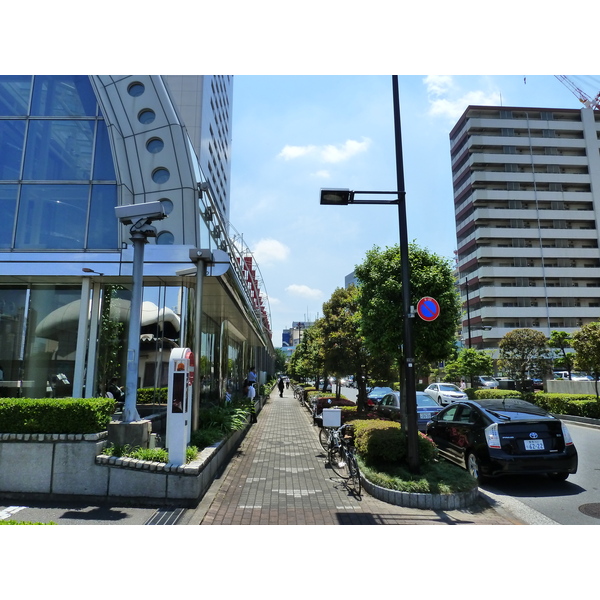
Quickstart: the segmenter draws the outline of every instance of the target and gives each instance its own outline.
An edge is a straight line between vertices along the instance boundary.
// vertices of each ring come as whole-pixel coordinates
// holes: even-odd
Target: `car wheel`
[[[564,481],[568,478],[569,474],[568,472],[556,472],[558,473],[553,473],[549,474],[550,479],[554,480],[555,481]]]
[[[470,452],[466,458],[466,467],[471,476],[479,482],[477,483],[481,483],[484,479],[480,471],[480,467],[478,459],[474,453]]]
[[[445,405],[445,401],[444,403],[443,400],[441,396],[438,396],[437,402],[442,406]]]

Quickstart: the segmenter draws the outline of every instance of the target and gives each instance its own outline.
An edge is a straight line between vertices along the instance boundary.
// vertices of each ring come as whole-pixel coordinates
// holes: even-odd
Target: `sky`
[[[233,89],[232,163],[230,220],[256,258],[270,311],[274,347],[281,347],[282,331],[297,321],[312,321],[322,316],[322,306],[375,245],[383,249],[399,243],[399,220],[396,206],[320,206],[320,188],[346,188],[358,191],[396,191],[397,183],[392,85],[392,76],[235,75]],[[582,104],[556,76],[522,74],[497,76],[400,75],[398,80],[408,239],[438,256],[453,260],[456,243],[450,153],[449,133],[468,105],[483,105],[555,108],[579,108]],[[591,97],[600,91],[600,78],[577,76],[571,80]]]

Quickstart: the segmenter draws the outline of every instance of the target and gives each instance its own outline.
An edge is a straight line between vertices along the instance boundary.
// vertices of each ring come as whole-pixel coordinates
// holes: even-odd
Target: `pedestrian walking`
[[[278,382],[278,386],[281,398],[283,397],[283,393],[285,386],[285,385],[284,381],[282,377],[280,377]]]

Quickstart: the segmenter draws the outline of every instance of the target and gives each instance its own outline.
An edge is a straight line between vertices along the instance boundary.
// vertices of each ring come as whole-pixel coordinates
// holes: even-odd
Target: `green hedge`
[[[405,464],[407,460],[407,440],[406,435],[398,422],[373,419],[359,419],[351,421],[355,431],[354,437],[356,450],[367,465],[396,464]],[[437,456],[437,450],[432,440],[419,432],[418,440],[419,446],[419,456],[421,464],[427,464],[433,461]]]
[[[73,398],[43,399],[8,398],[0,400],[0,432],[5,433],[83,434],[90,433],[95,433],[106,430],[114,412],[116,404],[115,400],[108,398],[101,398],[79,399]]]
[[[600,404],[595,395],[577,394],[555,394],[539,392],[534,395],[535,403],[551,413],[592,418],[600,418]]]
[[[472,388],[467,388],[466,393],[470,399],[479,399],[492,398],[496,399],[509,398],[523,398],[524,394],[519,391],[514,390],[492,389],[486,389],[480,388],[476,389]]]
[[[167,404],[168,400],[168,387],[162,388],[139,388],[137,391],[137,396],[136,400],[138,404]]]
[[[512,390],[484,389],[468,390],[474,393],[468,397],[476,399],[495,398],[521,398],[539,406],[551,413],[555,414],[577,416],[591,418],[600,418],[600,403],[595,395],[583,394],[572,394],[536,392],[520,392]]]

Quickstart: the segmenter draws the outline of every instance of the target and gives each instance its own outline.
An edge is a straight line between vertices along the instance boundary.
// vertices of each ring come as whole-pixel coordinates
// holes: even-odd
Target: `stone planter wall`
[[[107,432],[85,435],[33,434],[0,434],[0,498],[65,499],[105,502],[123,501],[155,504],[174,504],[195,505],[207,491],[220,468],[226,463],[245,435],[249,425],[245,429],[235,432],[227,439],[203,450],[195,461],[183,466],[121,458],[108,457],[101,454],[106,444]]]
[[[454,510],[466,508],[473,505],[477,500],[479,496],[479,491],[477,487],[468,492],[451,494],[435,494],[402,492],[381,487],[371,482],[361,475],[363,485],[365,490],[375,498],[393,505],[409,508],[414,508],[432,510]]]

